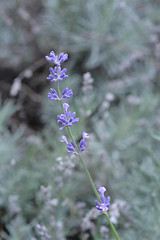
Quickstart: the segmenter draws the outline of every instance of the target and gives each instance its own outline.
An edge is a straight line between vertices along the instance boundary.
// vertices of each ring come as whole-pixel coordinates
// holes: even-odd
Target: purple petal
[[[57,120],[57,124],[58,123],[62,125],[63,122],[61,120]]]
[[[67,60],[68,58],[68,54],[61,53],[59,57],[59,59],[60,63],[61,63]]]
[[[62,67],[58,66],[58,74],[62,73],[61,72],[61,68]]]
[[[45,56],[46,60],[50,62],[51,60],[52,62],[52,58],[48,56]]]
[[[107,190],[106,189],[105,187],[99,187],[98,191],[103,195],[105,194],[103,193]]]
[[[70,105],[66,103],[65,104],[64,102],[63,107],[65,111],[66,112],[67,112],[67,108],[68,109]]]
[[[95,204],[99,206],[100,205],[99,201],[95,200]]]
[[[59,60],[61,60],[63,58],[64,54],[65,53],[61,53],[59,56]]]
[[[56,56],[54,51],[52,50],[50,53],[50,57],[51,57],[55,58]]]
[[[86,143],[83,139],[80,141],[80,151],[84,151],[85,149],[86,144],[87,146],[87,141]]]
[[[74,111],[71,115],[71,111],[70,113],[70,118],[74,118],[76,114]]]
[[[65,67],[61,72],[61,74],[65,74],[65,73],[67,70]]]
[[[75,147],[72,141],[70,141],[72,142],[68,144],[67,147],[68,150],[74,152],[75,151]]]
[[[66,88],[64,89],[62,94],[66,94],[67,91],[68,93],[69,88]]]
[[[73,124],[77,123],[78,121],[79,123],[79,118],[77,118],[73,120],[72,123]]]
[[[68,143],[66,136],[63,135],[62,138],[61,142],[65,142],[67,145]]]
[[[108,196],[106,200],[106,203],[109,203],[110,202],[110,196]],[[110,205],[111,204],[109,204],[109,205]]]
[[[62,98],[70,98],[73,94],[72,90],[70,90],[68,88],[64,89],[64,90],[62,94]]]
[[[106,198],[103,194],[101,197],[102,204],[103,203],[107,202],[106,201]]]
[[[84,141],[85,139],[90,137],[88,135],[85,131],[82,133],[82,137]]]
[[[54,74],[54,70],[51,66],[49,69],[51,74],[55,75]]]

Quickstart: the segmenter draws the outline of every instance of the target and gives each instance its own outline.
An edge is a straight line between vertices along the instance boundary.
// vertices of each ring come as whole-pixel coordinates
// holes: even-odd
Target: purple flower
[[[51,88],[50,87],[51,93],[48,93],[48,98],[52,100],[60,100],[60,98],[59,98],[57,93],[55,89]]]
[[[65,68],[62,70],[61,71],[61,67],[57,66],[59,67],[54,67],[54,70],[51,66],[49,69],[50,71],[49,77],[48,75],[47,80],[51,80],[52,82],[61,81],[65,78],[69,78],[67,77],[69,76],[64,73],[68,70]]]
[[[56,52],[52,51],[50,52],[50,56],[47,56],[45,57],[47,61],[55,63],[55,65],[56,65],[60,66],[61,64],[62,63],[68,59],[68,54],[61,53],[58,58],[57,54],[56,56],[55,53]]]
[[[61,99],[59,97],[55,89],[51,88],[50,87],[51,93],[48,93],[48,98],[52,100],[59,100],[67,98],[70,98],[73,94],[72,90],[67,89],[69,88],[64,89],[64,91],[63,91]]]
[[[71,143],[68,143],[67,139],[63,134],[61,142],[65,142],[67,145],[68,153],[73,153],[78,154],[78,153],[75,148],[75,146],[72,140]],[[85,132],[83,132],[82,136],[83,138],[80,142],[79,148],[81,148],[78,150],[83,151],[85,150],[85,145],[86,147],[87,142],[85,142],[85,138],[89,138],[88,134]],[[82,142],[83,140],[83,144]]]
[[[71,111],[67,111],[69,106],[69,104],[65,103],[64,102],[63,107],[65,111],[65,114],[62,114],[57,116],[58,118],[57,122],[61,125],[63,126],[59,129],[62,130],[63,130],[64,127],[68,126],[72,127],[71,126],[79,121],[79,118],[75,118],[74,120],[74,118],[76,114],[75,112],[71,113]]]
[[[87,141],[86,143],[85,139],[90,137],[88,135],[85,131],[84,133],[83,131],[82,138],[79,145],[80,149],[80,151],[84,151],[85,149],[86,144],[87,146]]]
[[[72,90],[69,90],[69,88],[68,88],[64,89],[64,90],[62,94],[62,97],[63,99],[68,98],[70,98],[73,94]]]
[[[63,135],[62,138],[61,142],[65,142],[67,145],[68,153],[73,153],[78,154],[75,148],[75,146],[72,140],[71,143],[68,143],[66,136]]]
[[[101,187],[97,190],[101,193],[101,204],[100,202],[96,200],[95,203],[97,206],[95,207],[99,210],[100,210],[101,213],[106,213],[108,210],[110,205],[109,201],[110,203],[110,198],[108,195],[107,199],[104,195],[104,191],[105,193],[106,189],[105,187]]]

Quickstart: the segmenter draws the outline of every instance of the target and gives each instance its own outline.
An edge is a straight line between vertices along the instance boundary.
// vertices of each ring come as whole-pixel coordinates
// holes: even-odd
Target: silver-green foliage
[[[114,92],[114,100],[107,105],[100,102],[103,97],[102,94],[98,97],[97,93],[98,89],[93,89],[88,106],[83,106],[82,101],[84,96],[77,96],[71,107],[77,112],[77,116],[81,118],[78,130],[73,126],[74,132],[78,142],[80,135],[80,130],[88,129],[91,137],[88,146],[88,150],[84,156],[86,162],[96,183],[97,188],[101,185],[105,185],[112,200],[111,204],[116,200],[125,201],[128,206],[124,212],[119,216],[117,225],[121,238],[128,240],[141,238],[157,240],[159,236],[158,226],[159,222],[158,218],[159,210],[158,204],[159,194],[159,142],[156,142],[151,136],[158,140],[160,138],[150,130],[155,128],[159,129],[157,112],[159,103],[157,96],[153,94],[151,90],[147,88],[139,89],[134,94],[122,97],[118,90]],[[1,125],[0,145],[1,169],[0,206],[5,210],[3,214],[3,221],[11,235],[6,235],[6,239],[12,240],[16,239],[19,240],[27,238],[31,236],[38,237],[35,228],[37,224],[46,226],[49,235],[54,239],[59,239],[60,237],[75,236],[81,231],[82,235],[86,233],[81,227],[86,215],[94,205],[94,196],[92,195],[90,186],[76,159],[70,159],[74,166],[70,166],[73,171],[71,175],[65,171],[69,160],[64,157],[67,151],[66,146],[60,143],[61,134],[56,123],[56,114],[60,112],[60,109],[54,107],[57,103],[52,101],[45,110],[45,120],[47,124],[46,128],[38,135],[32,134],[26,137],[26,128],[9,130],[9,125],[11,122],[11,115],[16,111],[16,107],[10,102],[1,107],[0,113]],[[101,238],[101,224],[106,225],[105,219],[103,217],[98,220],[91,220],[93,228],[89,230],[91,235],[95,239]],[[91,113],[86,120],[85,113],[83,116],[83,109],[91,109]],[[58,156],[62,156],[62,160],[55,160]],[[121,98],[120,102],[116,104],[117,98]],[[108,236],[112,238],[111,233],[108,231]],[[17,228],[20,223],[21,227]]]
[[[83,64],[88,68],[92,69],[96,67],[100,67],[107,73],[107,77],[102,75],[103,79],[127,78],[129,76],[133,78],[140,78],[142,73],[146,73],[143,77],[148,78],[146,70],[151,69],[153,74],[152,77],[156,75],[157,71],[156,64],[158,56],[159,30],[158,26],[159,18],[159,5],[158,1],[153,4],[151,1],[147,0],[139,6],[139,1],[135,0],[131,2],[112,0],[102,0],[98,1],[94,0],[79,0],[75,1],[71,0],[53,0],[40,1],[36,0],[32,1],[9,0],[7,2],[3,0],[1,3],[0,23],[1,55],[2,64],[14,67],[18,67],[20,63],[32,61],[45,54],[52,49],[58,51],[65,51],[77,54],[72,59],[81,61],[83,58]],[[15,56],[12,60],[11,54]]]
[[[133,216],[132,221],[133,228],[137,230],[137,235],[142,236],[141,239],[151,239],[158,240],[160,237],[160,232],[159,228],[160,222],[159,218],[160,210],[159,204],[160,192],[160,185],[159,187],[160,177],[159,173],[160,165],[160,158],[159,142],[156,140],[159,139],[159,132],[158,135],[154,135],[157,139],[152,141],[152,149],[142,144],[141,149],[141,155],[142,153],[141,161],[138,165],[133,163],[132,171],[130,175],[127,179],[128,179],[126,195],[127,198],[130,202],[132,206],[132,212]],[[152,140],[151,136],[150,137]]]
[[[95,134],[95,140],[91,143],[90,147],[93,154],[91,158],[96,170],[95,175],[98,182],[104,182],[113,195],[126,201],[130,205],[130,210],[126,216],[118,221],[119,225],[123,224],[123,230],[120,234],[121,238],[126,240],[131,239],[151,239],[158,240],[160,236],[159,227],[159,216],[160,210],[158,202],[159,196],[159,180],[160,182],[159,171],[160,167],[159,160],[160,153],[159,142],[155,142],[159,139],[159,135],[152,132],[151,129],[160,129],[159,122],[159,114],[156,113],[159,105],[159,101],[157,97],[150,92],[152,91],[145,89],[145,92],[142,91],[140,97],[133,96],[136,101],[130,102],[128,97],[126,96],[118,106],[113,107],[108,111],[109,115],[105,121],[104,116],[104,112],[100,113],[98,119],[97,116],[93,118]],[[136,99],[140,100],[139,104]]]

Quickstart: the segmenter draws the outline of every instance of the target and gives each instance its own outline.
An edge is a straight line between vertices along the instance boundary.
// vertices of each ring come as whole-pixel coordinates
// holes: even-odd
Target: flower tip
[[[67,109],[68,109],[70,105],[66,103],[64,103],[63,106],[64,109],[67,113]]]
[[[68,143],[67,139],[65,135],[63,135],[61,141],[61,142],[65,142],[67,145]]]
[[[95,199],[95,204],[98,205],[100,205],[100,203],[96,200]]]
[[[45,59],[48,61],[50,61],[50,57],[49,56],[45,56]]]
[[[64,54],[64,59],[67,60],[68,60],[68,54],[66,54],[68,53]]]
[[[55,52],[52,50],[50,53],[50,54],[52,57],[55,56]]]
[[[110,196],[108,196],[106,200],[110,206],[109,201],[110,203]]]
[[[82,133],[82,137],[85,141],[86,138],[89,138],[88,132],[87,134],[85,131]]]
[[[105,187],[99,187],[98,191],[102,194],[105,194],[103,193],[107,190],[106,189]]]

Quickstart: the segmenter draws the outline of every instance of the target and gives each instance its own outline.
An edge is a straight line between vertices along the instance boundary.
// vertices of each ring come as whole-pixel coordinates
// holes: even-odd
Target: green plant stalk
[[[101,200],[96,188],[93,181],[91,176],[81,156],[79,150],[75,141],[72,134],[70,127],[67,127],[69,134],[73,142],[78,153],[79,158],[83,167],[88,178],[90,182],[92,188],[96,196],[99,201],[100,203],[101,201]],[[117,240],[119,240],[118,234],[117,233],[113,225],[110,220],[108,215],[107,212],[104,212],[104,213],[106,216],[109,224]]]
[[[97,190],[95,186],[91,176],[85,164],[85,163],[82,158],[79,150],[72,134],[71,130],[69,126],[67,126],[67,129],[70,136],[75,146],[76,150],[78,153],[79,158],[81,163],[88,178],[92,188],[99,202],[101,202],[101,200]],[[104,213],[106,216],[109,224],[117,240],[120,240],[116,231],[113,225],[110,220],[108,215],[107,212],[104,212]],[[60,100],[61,98],[61,93],[59,85],[59,81],[58,84],[58,93]],[[61,107],[64,113],[64,111],[62,101],[60,101],[61,105]]]
[[[78,153],[79,158],[84,169],[89,180],[93,190],[95,194],[99,201],[101,201],[101,200],[98,193],[96,188],[94,184],[90,174],[81,156],[79,150],[75,141],[72,134],[70,127],[67,127],[69,134],[73,142]]]
[[[107,219],[112,230],[117,240],[119,240],[118,234],[117,233],[111,221],[110,222],[109,214],[108,216],[107,212],[103,213],[106,215]]]

